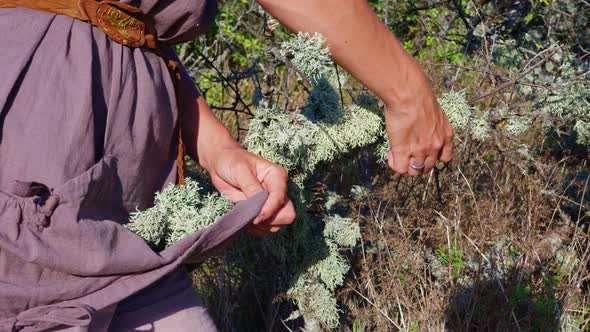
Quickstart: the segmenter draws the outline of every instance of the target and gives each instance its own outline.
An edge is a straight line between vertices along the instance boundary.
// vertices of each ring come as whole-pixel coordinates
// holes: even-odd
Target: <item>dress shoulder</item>
[[[218,12],[217,0],[148,0],[134,1],[128,0],[123,2],[139,7],[147,15],[154,19],[159,41],[165,45],[172,45],[192,40],[198,35],[204,32],[209,28]]]

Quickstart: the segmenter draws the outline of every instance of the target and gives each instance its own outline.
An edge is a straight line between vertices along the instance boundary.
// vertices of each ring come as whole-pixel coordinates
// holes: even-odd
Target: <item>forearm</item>
[[[366,0],[257,0],[263,7],[290,30],[322,34],[326,39],[334,61],[344,68],[385,102],[389,106],[396,108],[411,102],[422,88],[429,87],[429,82],[417,63],[403,48],[392,33],[380,21],[368,4]]]
[[[233,138],[229,132],[210,109],[203,96],[197,96],[195,106],[191,109],[185,110],[183,121],[183,135],[188,155],[199,163],[204,168],[210,172],[212,167],[212,161],[216,155],[227,149],[240,148],[239,143]]]
[[[211,167],[212,160],[222,149],[233,148],[240,148],[239,144],[232,136],[211,110],[205,99],[194,83],[193,80],[182,65],[180,69],[181,79],[176,85],[176,89],[178,108],[180,112],[180,121],[182,128],[182,138],[186,149],[185,153],[197,162],[209,172],[211,171]],[[170,58],[180,63],[182,63],[172,49],[167,49],[165,52]]]

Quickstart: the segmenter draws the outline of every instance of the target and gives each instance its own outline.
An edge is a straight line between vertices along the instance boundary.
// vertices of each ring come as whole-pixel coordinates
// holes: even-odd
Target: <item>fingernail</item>
[[[260,223],[264,220],[264,216],[262,215],[260,215],[254,219],[253,223],[256,225]]]

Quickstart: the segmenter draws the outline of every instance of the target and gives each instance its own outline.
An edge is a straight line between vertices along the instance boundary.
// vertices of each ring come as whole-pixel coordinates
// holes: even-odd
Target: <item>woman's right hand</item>
[[[452,128],[447,118],[441,109],[433,92],[426,76],[422,77],[423,83],[416,88],[416,96],[403,102],[386,106],[385,118],[387,132],[390,142],[390,150],[388,154],[388,164],[391,169],[400,174],[418,175],[429,172],[435,165],[437,161],[448,162],[452,159]]]

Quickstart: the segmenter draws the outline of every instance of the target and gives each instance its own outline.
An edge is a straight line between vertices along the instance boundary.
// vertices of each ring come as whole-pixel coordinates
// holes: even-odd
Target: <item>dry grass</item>
[[[587,159],[563,161],[549,157],[541,162],[528,159],[517,151],[495,144],[464,141],[456,147],[464,154],[442,170],[416,178],[395,175],[380,165],[373,165],[368,173],[377,172],[373,191],[363,200],[350,200],[352,215],[361,223],[363,242],[348,256],[354,267],[338,295],[343,311],[341,331],[393,331],[583,331],[589,329],[588,264],[590,258],[588,192]],[[208,303],[223,331],[290,331],[283,315],[293,309],[288,302],[281,302],[273,263],[269,261],[251,268],[245,263],[257,254],[253,238],[245,238],[199,271],[196,284],[204,298],[216,300]],[[340,183],[340,188],[346,192],[349,184]],[[566,328],[568,322],[581,329]],[[580,189],[572,196],[572,187]]]
[[[578,160],[583,164],[563,166],[564,161],[547,158],[544,164],[532,162],[517,151],[490,144],[477,144],[464,140],[458,147],[463,154],[442,171],[425,175],[417,179],[395,176],[384,170],[378,171],[385,176],[377,181],[376,190],[364,201],[356,204],[356,213],[363,226],[363,244],[353,259],[355,263],[353,275],[340,295],[341,302],[346,305],[349,322],[360,321],[367,331],[556,331],[567,320],[576,320],[583,330],[588,328],[588,272],[589,248],[587,206],[582,206],[587,187],[577,197],[567,196],[571,186],[584,184],[567,179],[587,168],[587,160]],[[566,210],[576,206],[576,200],[579,208],[578,221]]]
[[[590,221],[590,177],[587,151],[559,151],[560,143],[544,139],[537,129],[527,135],[514,141],[500,135],[483,143],[472,141],[462,131],[455,134],[455,160],[439,170],[417,178],[395,175],[381,165],[360,166],[351,174],[343,175],[335,168],[332,175],[316,184],[319,202],[311,208],[321,208],[322,193],[330,186],[345,195],[362,174],[373,174],[373,191],[362,201],[349,200],[353,216],[362,226],[362,244],[348,255],[353,268],[338,297],[343,310],[341,331],[590,331],[589,279],[590,243],[588,225]],[[205,295],[221,329],[225,331],[289,331],[293,323],[285,323],[286,316],[293,308],[289,301],[280,301],[282,297],[271,260],[252,268],[246,262],[257,254],[246,250],[256,250],[256,245],[239,243],[217,260],[207,264],[198,277],[199,290]],[[247,116],[226,112],[224,122],[230,128],[247,128]],[[429,74],[442,79],[433,83],[439,87],[452,70],[440,68]],[[501,101],[524,108],[531,106],[513,93],[511,99]],[[482,79],[471,72],[459,80],[465,85]],[[522,143],[535,148],[535,157],[522,151]],[[491,109],[498,103],[486,100],[481,109]],[[493,83],[484,83],[481,90],[493,89]],[[285,98],[283,102],[297,104],[302,102]],[[366,165],[366,161],[354,165]]]
[[[462,131],[455,134],[455,161],[438,171],[415,178],[395,175],[380,165],[358,166],[355,174],[343,176],[337,169],[332,176],[317,183],[318,203],[314,208],[320,208],[322,195],[328,187],[346,195],[358,174],[373,174],[372,192],[362,201],[349,200],[353,216],[362,226],[362,244],[348,254],[353,268],[338,296],[343,312],[341,331],[590,331],[589,265],[590,257],[590,180],[588,151],[564,150],[559,140],[546,139],[538,127],[526,136],[511,140],[499,134],[483,143],[471,141]],[[288,301],[282,302],[272,261],[249,268],[248,259],[255,256],[256,245],[239,243],[217,260],[207,263],[206,269],[201,269],[196,283],[209,301],[211,310],[223,331],[290,331],[284,315],[294,309]],[[518,73],[510,73],[492,64],[491,55],[482,53],[468,56],[482,61],[458,66],[431,62],[423,64],[438,91],[467,89],[468,93],[475,94],[493,90]],[[305,92],[289,71],[268,84],[271,93],[280,95],[278,103],[291,111],[304,104]],[[531,101],[510,87],[478,102],[479,109],[488,111],[504,104],[524,114],[532,108]],[[238,137],[239,128],[247,128],[247,115],[230,112],[220,113],[226,126]],[[358,84],[351,83],[344,96],[358,95]],[[230,93],[222,98],[225,106],[234,104]],[[521,143],[535,151],[533,156],[523,152]],[[240,86],[239,90],[251,93],[253,86]]]

